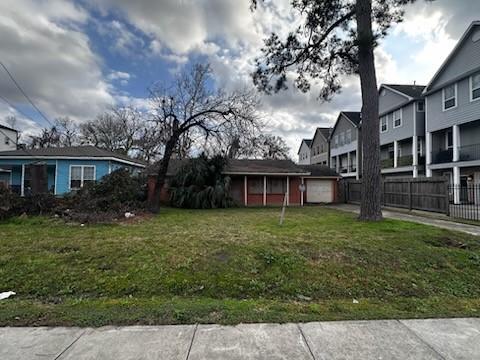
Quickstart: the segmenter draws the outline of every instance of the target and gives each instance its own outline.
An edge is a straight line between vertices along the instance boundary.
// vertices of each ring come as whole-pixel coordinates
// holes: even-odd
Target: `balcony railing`
[[[432,153],[432,163],[435,164],[445,163],[452,162],[453,160],[453,150],[451,149],[446,149],[448,150],[444,150],[434,151]]]
[[[465,161],[480,160],[480,144],[473,144],[475,145],[461,146],[459,149],[459,160],[461,161]]]
[[[413,156],[411,155],[405,155],[407,156],[402,156],[397,159],[397,163],[398,167],[407,166],[411,166],[413,163]]]
[[[394,164],[394,159],[392,158],[390,159],[385,159],[381,160],[381,164],[380,165],[382,169],[391,168],[393,168]]]

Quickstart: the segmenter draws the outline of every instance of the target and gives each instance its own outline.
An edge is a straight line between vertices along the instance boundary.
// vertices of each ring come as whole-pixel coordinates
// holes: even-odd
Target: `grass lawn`
[[[14,290],[18,295],[0,302],[0,325],[74,325],[206,323],[273,322],[351,319],[480,316],[480,239],[471,236],[412,223],[389,220],[379,223],[362,223],[355,220],[355,215],[319,207],[287,208],[285,226],[278,226],[279,209],[179,210],[166,208],[159,216],[131,224],[84,226],[68,225],[58,220],[39,217],[24,219],[19,218],[0,223],[0,291]]]

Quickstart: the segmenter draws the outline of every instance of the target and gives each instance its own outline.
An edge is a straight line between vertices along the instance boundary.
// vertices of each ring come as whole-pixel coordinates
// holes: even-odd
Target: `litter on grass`
[[[12,291],[9,291],[5,292],[1,292],[0,295],[0,300],[3,300],[9,298],[11,296],[16,295],[16,293]]]

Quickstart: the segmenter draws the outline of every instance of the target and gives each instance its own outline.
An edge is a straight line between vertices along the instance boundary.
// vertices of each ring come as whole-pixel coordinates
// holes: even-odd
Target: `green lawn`
[[[0,224],[0,291],[14,290],[17,296],[0,302],[0,325],[54,325],[161,324],[207,322],[235,323],[268,321],[273,322],[353,319],[476,316],[480,315],[480,242],[478,238],[412,223],[387,220],[381,223],[363,223],[356,221],[354,215],[318,207],[287,209],[284,227],[278,225],[279,209],[183,210],[165,209],[159,216],[132,224],[81,226],[65,224],[59,220],[43,218],[15,219]]]

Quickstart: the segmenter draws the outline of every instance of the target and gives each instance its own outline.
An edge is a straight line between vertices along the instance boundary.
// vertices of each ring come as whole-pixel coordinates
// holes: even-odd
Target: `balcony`
[[[394,159],[392,158],[388,159],[385,159],[381,160],[380,165],[381,169],[393,168],[394,164]]]
[[[459,149],[459,160],[461,161],[465,161],[480,160],[480,144],[473,144],[475,145],[461,146]]]
[[[405,155],[407,156],[402,156],[397,159],[397,165],[398,167],[411,166],[413,165],[413,156],[411,155]]]
[[[448,149],[446,150],[432,151],[432,164],[435,164],[448,163],[453,161],[453,149]]]

